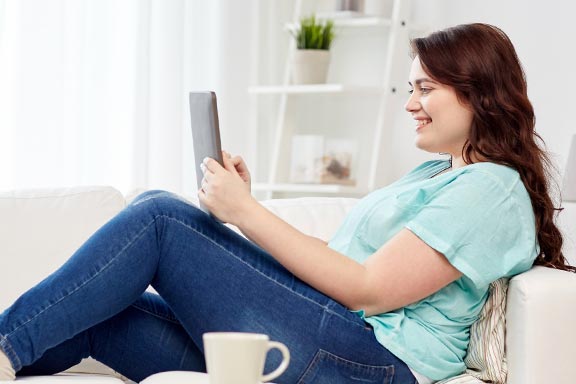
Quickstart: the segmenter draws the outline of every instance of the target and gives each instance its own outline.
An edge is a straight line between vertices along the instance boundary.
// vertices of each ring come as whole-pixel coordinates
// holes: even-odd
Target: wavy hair
[[[411,39],[412,56],[419,58],[424,70],[434,79],[453,88],[462,103],[471,107],[474,115],[469,138],[463,148],[463,158],[467,164],[473,163],[472,154],[489,161],[511,167],[518,172],[529,194],[535,216],[536,230],[540,251],[533,264],[576,272],[576,268],[568,264],[562,252],[563,237],[554,220],[561,208],[555,207],[550,195],[553,166],[546,152],[543,140],[535,131],[535,119],[533,107],[528,98],[526,78],[514,47],[507,35],[498,28],[487,24],[475,23],[460,25],[433,33],[426,37]]]

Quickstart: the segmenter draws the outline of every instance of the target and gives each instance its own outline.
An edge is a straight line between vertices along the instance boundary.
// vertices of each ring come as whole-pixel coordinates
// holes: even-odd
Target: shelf
[[[287,183],[278,183],[274,184],[266,183],[256,183],[251,186],[253,191],[287,192],[315,193],[338,194],[343,193],[360,195],[366,194],[366,190],[357,186],[350,186],[335,184],[309,184]]]
[[[387,27],[392,25],[391,19],[365,16],[359,17],[337,18],[333,18],[335,27],[338,28],[343,28],[370,27]]]
[[[315,94],[338,93],[353,93],[379,95],[382,91],[382,88],[373,86],[361,86],[337,84],[312,84],[308,85],[289,85],[267,86],[254,86],[249,88],[248,92],[252,94]]]
[[[330,19],[334,21],[335,28],[353,28],[376,27],[388,27],[392,25],[392,20],[390,19],[377,17],[365,16],[356,16],[350,17],[336,16],[332,16],[329,14],[325,14],[321,15],[317,15],[319,20],[323,20]],[[287,23],[284,28],[289,31],[294,31],[298,29],[298,24],[294,23]]]
[[[366,14],[358,12],[316,12],[316,20],[333,20],[336,35],[344,38],[338,49],[343,53],[334,56],[335,66],[329,84],[292,84],[291,77],[297,45],[293,35],[299,29],[302,18],[310,15],[309,10],[315,8],[305,1],[294,0],[292,16],[289,21],[287,12],[278,15],[287,16],[266,24],[271,32],[269,39],[263,40],[272,47],[274,43],[274,60],[270,60],[267,50],[256,49],[258,64],[273,65],[269,74],[280,74],[281,57],[284,62],[283,77],[265,84],[256,84],[246,90],[251,97],[251,118],[254,123],[253,136],[263,139],[255,141],[254,149],[262,152],[258,164],[258,182],[253,184],[253,191],[268,198],[311,195],[348,196],[356,197],[367,194],[377,186],[387,184],[390,172],[385,161],[385,151],[390,144],[386,137],[394,126],[395,116],[391,111],[396,102],[401,102],[399,95],[394,91],[405,78],[406,65],[410,63],[405,51],[413,27],[410,20],[411,10],[411,0],[392,0],[390,12]],[[354,157],[363,173],[357,176],[355,184],[341,184],[339,179],[323,179],[324,183],[291,183],[289,178],[291,139],[297,134],[314,134],[326,136],[329,132],[344,137],[355,137],[362,148],[362,153]],[[332,114],[326,119],[316,113],[316,106],[338,108],[337,114]],[[277,28],[287,29],[290,33],[283,33],[289,39],[287,45],[277,46],[275,39],[282,35]],[[373,65],[366,66],[365,73],[355,73],[357,63],[368,59]],[[276,15],[268,5],[276,2],[258,2],[268,7],[262,9],[261,15]]]

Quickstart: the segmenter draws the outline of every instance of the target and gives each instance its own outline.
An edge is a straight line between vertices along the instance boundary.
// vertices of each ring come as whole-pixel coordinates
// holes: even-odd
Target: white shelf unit
[[[256,148],[257,164],[253,189],[263,199],[308,194],[360,196],[374,189],[378,184],[378,178],[384,171],[383,137],[385,127],[392,126],[394,117],[391,99],[396,97],[400,85],[393,80],[401,77],[405,82],[408,47],[410,0],[393,0],[390,17],[359,16],[340,13],[316,13],[319,19],[332,19],[335,23],[336,38],[333,47],[348,35],[357,40],[375,40],[374,52],[382,51],[373,64],[382,67],[381,73],[368,79],[335,81],[325,84],[299,85],[291,84],[291,65],[292,55],[296,48],[294,38],[286,31],[288,43],[283,79],[278,85],[260,85],[249,87],[248,92],[253,99],[253,120],[255,124],[256,138],[263,140]],[[339,137],[358,138],[357,153],[353,162],[356,185],[290,183],[289,170],[291,158],[291,139],[293,135],[308,133],[335,134]],[[362,52],[351,52],[352,58],[340,50],[340,57],[334,53],[331,65],[340,65],[340,72],[347,73],[355,68],[362,71],[363,65],[355,62],[355,57],[362,61]],[[315,112],[309,111],[316,105],[325,105],[333,102],[332,110],[335,117],[327,116],[325,121],[307,127],[306,118]],[[284,31],[294,29],[301,17],[310,13],[304,10],[304,6],[310,6],[311,1],[295,0],[292,21],[284,24]],[[364,127],[355,126],[354,119],[355,114],[365,121]],[[347,127],[333,130],[341,121],[349,121]],[[261,123],[261,113],[268,114],[268,123]],[[274,97],[274,101],[262,101]],[[276,122],[270,123],[274,115]],[[357,49],[351,44],[351,50]],[[267,106],[258,106],[267,102]]]
[[[382,88],[373,86],[363,86],[339,84],[313,84],[311,85],[289,85],[267,86],[256,86],[248,88],[248,92],[252,94],[319,94],[328,93],[345,93],[368,94],[377,95],[382,92]]]

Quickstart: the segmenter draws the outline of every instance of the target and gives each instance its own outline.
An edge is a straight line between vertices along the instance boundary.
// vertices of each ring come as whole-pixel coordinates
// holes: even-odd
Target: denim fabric
[[[152,374],[170,370],[205,371],[201,334],[211,331],[239,331],[264,333],[288,346],[292,356],[289,369],[275,381],[281,383],[415,383],[414,377],[406,365],[378,343],[370,326],[346,308],[297,279],[263,250],[177,196],[161,191],[152,191],[141,195],[130,205],[95,233],[61,268],[22,296],[0,316],[0,346],[10,359],[19,375],[51,374],[68,368],[89,355],[133,380],[139,381]],[[276,351],[271,351],[266,362],[266,373],[278,365],[282,355]],[[151,284],[160,295],[144,292]]]

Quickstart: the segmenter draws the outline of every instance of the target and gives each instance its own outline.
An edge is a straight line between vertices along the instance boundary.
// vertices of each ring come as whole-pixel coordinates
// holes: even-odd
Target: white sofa
[[[0,310],[4,309],[20,294],[57,268],[90,234],[126,205],[126,198],[112,187],[80,187],[49,190],[25,190],[0,193]],[[507,308],[507,347],[509,370],[509,384],[576,383],[576,373],[574,369],[576,350],[576,280],[575,274],[542,268],[535,268],[512,279],[509,289]],[[272,200],[263,203],[270,209],[306,233],[325,239],[329,238],[356,200],[347,198],[302,198],[298,199]],[[67,373],[48,377],[31,377],[17,379],[36,383],[87,382],[94,384],[121,383],[127,380],[99,363],[88,358]],[[576,204],[568,204],[560,219],[561,226],[567,237],[566,250],[573,265],[576,260]],[[199,376],[173,372],[153,376],[146,384],[192,384]]]

